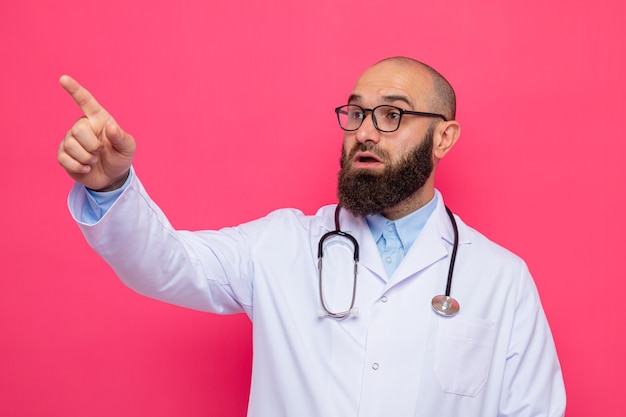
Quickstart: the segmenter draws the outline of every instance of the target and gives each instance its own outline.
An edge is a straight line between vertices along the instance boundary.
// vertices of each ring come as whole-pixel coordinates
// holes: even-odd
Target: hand
[[[136,147],[136,143],[132,136],[123,131],[108,112],[100,105],[90,93],[71,77],[64,74],[59,81],[61,85],[72,97],[81,109],[84,115],[72,127],[68,132],[58,148],[57,160],[74,180],[93,190],[102,191],[109,191],[121,187],[125,181],[129,172]]]

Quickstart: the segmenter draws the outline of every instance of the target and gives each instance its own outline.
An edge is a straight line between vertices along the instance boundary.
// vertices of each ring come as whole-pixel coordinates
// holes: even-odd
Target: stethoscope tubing
[[[318,246],[318,264],[319,296],[323,310],[318,314],[322,317],[329,317],[339,319],[344,319],[357,311],[354,306],[356,295],[357,276],[359,257],[359,246],[356,238],[349,234],[340,230],[339,217],[341,206],[337,205],[334,212],[335,229],[324,234],[320,239]],[[339,236],[349,239],[352,243],[354,247],[353,256],[354,267],[352,296],[350,306],[348,310],[343,312],[331,312],[326,306],[323,295],[322,267],[323,261],[323,244],[325,240],[332,236]],[[459,233],[457,224],[453,212],[445,205],[446,211],[450,219],[453,228],[454,236],[453,245],[446,284],[445,295],[438,295],[433,298],[431,304],[434,311],[438,314],[444,317],[451,317],[457,314],[460,309],[459,304],[455,299],[450,296],[453,275],[459,243]]]
[[[451,221],[452,227],[453,227],[454,237],[453,247],[449,267],[446,287],[445,294],[446,297],[449,297],[451,293],[451,289],[453,273],[455,265],[459,242],[459,236],[458,227],[455,219],[453,214],[449,208],[445,206],[446,211]]]

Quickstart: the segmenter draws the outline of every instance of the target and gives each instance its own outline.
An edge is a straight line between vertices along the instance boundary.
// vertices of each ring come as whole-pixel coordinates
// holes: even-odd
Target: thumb
[[[135,148],[135,144],[134,140],[131,135],[125,132],[114,122],[109,122],[105,127],[105,135],[108,140],[111,144],[114,149],[121,154],[126,155],[133,155]]]

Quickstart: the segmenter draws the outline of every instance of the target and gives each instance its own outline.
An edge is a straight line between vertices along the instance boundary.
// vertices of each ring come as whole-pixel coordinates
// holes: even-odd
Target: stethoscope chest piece
[[[431,303],[434,310],[439,315],[447,317],[451,317],[455,315],[459,312],[460,308],[459,304],[456,299],[449,296],[443,295],[439,295],[432,298],[432,303]]]

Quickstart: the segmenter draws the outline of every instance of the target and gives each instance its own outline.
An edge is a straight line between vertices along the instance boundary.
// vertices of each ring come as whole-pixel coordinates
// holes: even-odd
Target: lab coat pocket
[[[466,396],[476,396],[487,382],[496,335],[495,322],[485,320],[468,318],[461,315],[451,318],[440,318],[434,367],[435,372],[444,392]]]

